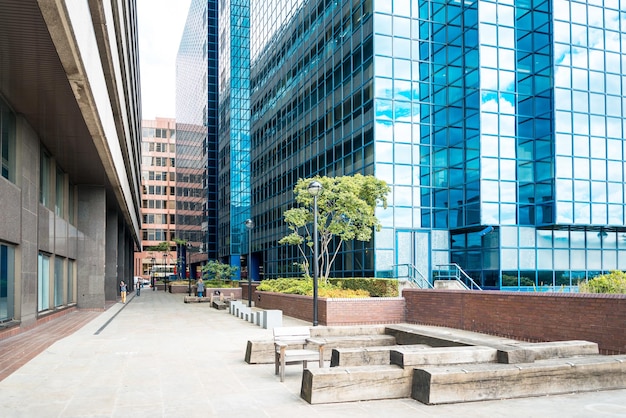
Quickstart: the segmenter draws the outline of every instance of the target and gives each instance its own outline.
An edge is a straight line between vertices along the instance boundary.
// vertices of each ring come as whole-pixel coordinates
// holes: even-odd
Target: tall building
[[[216,259],[218,255],[217,221],[218,217],[217,202],[217,159],[218,129],[217,125],[218,91],[218,44],[217,39],[218,17],[216,0],[192,0],[178,51],[176,63],[177,173],[177,237],[188,242],[187,259],[193,271],[208,259]]]
[[[613,269],[626,270],[625,169],[626,18],[623,1],[611,0],[586,2],[558,0],[493,1],[335,0],[281,0],[250,3],[250,149],[245,147],[245,129],[226,131],[240,121],[245,128],[245,72],[236,67],[246,61],[248,45],[234,33],[245,33],[245,20],[220,20],[224,57],[219,90],[232,93],[220,97],[220,190],[228,190],[220,199],[240,196],[233,188],[250,183],[250,215],[256,224],[253,234],[253,250],[267,277],[301,274],[293,266],[300,258],[296,250],[276,243],[288,232],[281,215],[294,203],[292,190],[297,179],[320,175],[372,174],[390,184],[389,209],[376,211],[383,227],[371,243],[348,242],[335,262],[334,276],[395,276],[401,268],[429,278],[448,263],[456,263],[484,288],[520,288],[543,285],[568,286]],[[232,203],[220,230],[220,254],[242,254],[241,217],[232,208],[248,208],[246,197]],[[250,171],[246,171],[248,150]]]
[[[29,328],[46,319],[74,307],[104,310],[106,301],[115,301],[119,293],[119,280],[133,277],[133,250],[140,247],[140,105],[136,6],[134,0],[90,2],[40,2],[33,0],[9,0],[0,2],[0,147],[2,155],[2,170],[0,179],[0,322],[3,328]]]
[[[244,222],[251,218],[250,133],[250,0],[227,0],[220,2],[219,15],[219,47],[218,146],[218,250],[220,258],[233,266],[242,267],[242,261],[248,262],[249,257],[243,258],[248,251],[248,232]]]
[[[472,1],[462,2],[356,0],[348,3],[331,0],[279,0],[271,2],[221,1],[219,13],[219,59],[218,238],[220,258],[235,265],[246,259],[248,233],[243,224],[250,217],[256,225],[252,232],[253,273],[262,267],[266,277],[301,274],[294,266],[300,259],[296,250],[276,243],[287,233],[281,214],[293,204],[292,190],[297,178],[325,175],[373,174],[391,184],[390,208],[377,212],[384,226],[371,243],[347,243],[335,263],[334,276],[397,276],[399,268],[426,277],[454,262],[486,288],[528,287],[541,285],[570,286],[607,270],[626,269],[624,134],[625,19],[620,2],[534,1],[516,2]]]
[[[174,119],[168,118],[157,118],[153,120],[142,120],[142,131],[141,154],[142,161],[141,170],[142,195],[141,206],[142,229],[141,243],[143,251],[135,254],[135,275],[149,280],[153,278],[158,279],[174,274],[176,255],[176,248],[173,240],[176,238],[176,228],[177,200],[176,191],[177,183],[176,178],[177,148],[176,123]],[[164,251],[156,251],[152,248],[157,246],[163,242],[170,243],[170,248]]]

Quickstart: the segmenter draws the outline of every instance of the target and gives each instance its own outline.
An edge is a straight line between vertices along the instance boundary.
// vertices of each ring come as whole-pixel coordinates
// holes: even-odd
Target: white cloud
[[[157,117],[175,117],[175,91],[176,57],[191,0],[137,0],[137,6],[141,86],[142,104],[142,119],[153,119]]]

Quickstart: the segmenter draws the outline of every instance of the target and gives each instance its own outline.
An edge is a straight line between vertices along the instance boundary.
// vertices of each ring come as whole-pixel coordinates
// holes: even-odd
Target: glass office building
[[[484,288],[518,289],[544,285],[568,288],[577,282],[614,269],[626,270],[625,174],[626,3],[615,0],[576,1],[554,0],[542,1],[278,0],[250,3],[250,148],[245,148],[245,130],[233,130],[236,123],[245,128],[244,106],[220,99],[220,120],[231,133],[220,137],[220,173],[230,171],[232,186],[250,186],[251,194],[229,207],[248,208],[255,223],[252,242],[253,254],[267,278],[300,274],[298,250],[277,243],[288,231],[281,215],[294,204],[292,189],[299,177],[372,174],[391,185],[388,209],[376,212],[384,227],[370,243],[348,242],[335,262],[334,276],[395,276],[400,265],[429,278],[446,264],[456,263]],[[246,89],[244,64],[248,46],[231,35],[227,78],[231,99],[237,86]],[[230,229],[220,229],[220,254],[241,254],[243,219],[229,213]],[[234,29],[231,19],[221,33]],[[225,197],[239,196],[234,189]],[[231,156],[241,157],[241,166]]]
[[[176,67],[176,237],[189,243],[187,262],[193,265],[211,259],[217,258],[217,148],[218,144],[217,119],[218,102],[217,47],[218,21],[217,0],[193,0],[190,5],[186,23],[178,50]]]
[[[222,0],[219,6],[219,95],[218,134],[219,138],[218,155],[218,249],[220,258],[232,266],[242,267],[242,259],[247,260],[245,256],[248,251],[248,232],[244,222],[250,218],[250,0]]]

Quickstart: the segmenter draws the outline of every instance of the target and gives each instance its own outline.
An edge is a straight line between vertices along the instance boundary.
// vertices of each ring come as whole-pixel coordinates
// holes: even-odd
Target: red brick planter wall
[[[451,327],[532,341],[586,340],[598,343],[602,352],[609,354],[626,353],[626,295],[585,294],[571,293],[529,293],[489,291],[429,290],[405,289],[402,294],[406,300],[406,314],[407,322]]]
[[[318,321],[320,325],[346,325],[369,324],[400,323],[404,321],[405,302],[403,298],[330,299],[318,298]],[[312,322],[313,314],[313,298],[309,296],[291,295],[268,292],[256,292],[253,297],[256,306],[263,309],[281,309],[284,315]]]

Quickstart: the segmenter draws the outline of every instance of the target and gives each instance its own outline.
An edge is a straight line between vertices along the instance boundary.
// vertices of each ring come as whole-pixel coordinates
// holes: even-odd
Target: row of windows
[[[158,142],[148,142],[144,141],[142,144],[142,152],[155,152],[172,153],[176,153],[176,145],[172,143]]]
[[[0,101],[0,145],[1,167],[1,176],[10,181],[15,182],[15,168],[16,164],[15,145],[15,134],[16,126],[15,116],[1,98]]]
[[[176,188],[175,187],[167,186],[158,186],[151,185],[147,186],[144,186],[144,194],[151,195],[167,195],[169,191],[169,195],[173,196],[175,193]]]
[[[174,167],[176,166],[175,162],[175,158],[162,157],[158,157],[142,156],[142,163],[144,167],[148,166],[159,167]]]
[[[143,241],[157,241],[161,242],[166,241],[172,241],[176,238],[175,230],[153,229],[142,229],[142,237]]]
[[[176,174],[175,172],[171,172],[147,171],[148,172],[144,171],[142,172],[142,176],[145,180],[146,176],[148,180],[153,181],[176,181]]]
[[[60,167],[56,166],[56,161],[43,149],[40,155],[40,191],[39,200],[42,205],[50,209],[54,209],[56,216],[60,217],[67,220],[72,224],[76,223],[75,215],[76,195],[74,186],[68,181],[68,176]],[[54,207],[52,200],[54,195]]]
[[[143,214],[142,217],[143,224],[176,224],[175,215],[173,214],[155,214],[149,213],[151,214]]]
[[[50,254],[39,253],[38,258],[38,284],[37,295],[38,299],[37,308],[38,312],[45,311],[65,305],[68,305],[76,302],[76,275],[75,260],[68,259],[54,255],[54,264],[49,263],[52,258]]]
[[[142,208],[157,209],[174,209],[175,206],[174,206],[176,202],[172,200],[157,200],[146,199],[142,200]]]
[[[176,134],[175,129],[171,129],[153,128],[144,127],[142,130],[142,138],[175,138]]]

